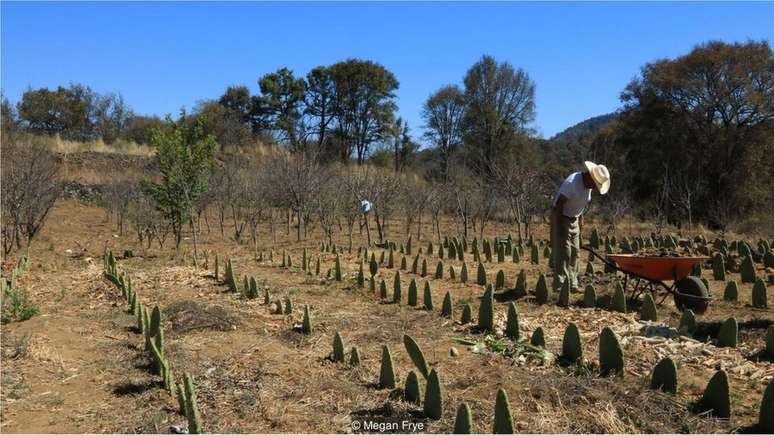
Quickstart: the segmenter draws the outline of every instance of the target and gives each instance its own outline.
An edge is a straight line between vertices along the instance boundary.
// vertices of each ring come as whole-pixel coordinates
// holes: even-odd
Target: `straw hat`
[[[603,165],[598,165],[594,163],[589,161],[585,161],[584,164],[586,170],[591,176],[599,191],[602,195],[606,194],[609,189],[610,185],[610,175],[608,169]]]

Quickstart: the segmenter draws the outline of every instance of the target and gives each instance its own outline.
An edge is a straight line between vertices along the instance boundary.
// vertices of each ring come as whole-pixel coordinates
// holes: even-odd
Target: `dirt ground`
[[[484,335],[459,322],[462,303],[472,303],[474,318],[484,288],[475,284],[475,265],[469,252],[465,256],[471,280],[466,284],[459,282],[461,261],[444,259],[444,279],[432,278],[438,258],[426,255],[429,273],[427,279],[402,270],[403,304],[385,303],[367,288],[359,289],[355,281],[359,258],[356,252],[342,254],[343,281],[325,279],[326,271],[334,266],[335,254],[320,252],[320,231],[297,243],[295,231],[281,233],[271,262],[269,228],[262,229],[264,261],[258,261],[254,247],[236,243],[214,227],[200,235],[200,249],[208,253],[208,267],[191,265],[192,242],[186,239],[179,253],[168,242],[164,250],[141,248],[132,234],[119,235],[100,208],[64,200],[57,205],[29,254],[31,267],[19,279],[41,312],[30,320],[2,325],[2,432],[171,432],[188,424],[177,411],[177,402],[160,387],[160,378],[149,373],[150,362],[119,290],[103,277],[102,254],[107,247],[119,256],[118,268],[132,276],[132,284],[145,305],[162,307],[167,357],[178,380],[185,371],[194,375],[202,419],[207,432],[350,432],[366,422],[398,423],[398,432],[451,432],[458,404],[469,403],[477,431],[491,432],[495,397],[499,386],[507,391],[516,428],[518,432],[726,432],[755,430],[763,389],[774,377],[774,363],[761,355],[765,327],[774,320],[774,312],[750,307],[752,284],[742,284],[738,274],[728,274],[741,285],[738,303],[722,301],[725,282],[712,281],[711,270],[703,270],[715,299],[699,320],[708,324],[734,316],[743,324],[738,348],[715,348],[711,334],[703,342],[669,335],[681,318],[670,297],[659,307],[660,323],[639,322],[636,307],[626,314],[576,306],[583,294],[573,294],[569,309],[555,304],[537,305],[529,298],[515,300],[520,316],[521,335],[528,337],[539,326],[544,327],[548,351],[559,355],[564,328],[572,321],[580,328],[585,360],[593,364],[598,358],[598,332],[607,325],[619,335],[626,360],[624,378],[600,378],[593,369],[581,370],[492,351],[474,352],[474,347],[455,340],[484,341]],[[415,369],[403,345],[403,334],[409,334],[421,345],[430,366],[439,372],[443,390],[443,419],[425,420],[420,408],[402,401],[402,387],[409,370]],[[716,368],[725,368],[730,378],[733,412],[730,422],[690,412]],[[256,279],[262,294],[248,301],[213,278],[213,254],[232,259],[239,284],[245,274]],[[679,387],[677,397],[648,389],[651,368],[664,356],[670,356],[678,363]],[[520,270],[526,270],[528,289],[534,288],[539,272],[548,273],[548,260],[542,257],[537,267],[524,258],[521,262],[484,263],[490,280],[502,269],[509,289]],[[377,390],[382,345],[390,346],[400,387],[395,390]],[[335,332],[341,333],[347,350],[356,345],[364,357],[358,368],[329,361]],[[431,283],[435,310],[407,306],[405,296],[410,279],[416,278],[421,297],[425,280]],[[269,289],[273,299],[291,298],[296,306],[291,315],[275,315],[263,302],[263,289]],[[500,291],[496,294],[496,338],[502,339],[507,306],[513,299]],[[300,268],[303,247],[308,249],[313,262],[321,258],[321,276],[310,276]],[[601,263],[596,262],[596,289],[601,296],[612,291],[613,280],[601,274]],[[315,330],[309,337],[298,332],[305,304],[310,307]],[[441,301],[449,291],[455,303],[453,320],[440,316]],[[381,266],[376,278],[386,282],[391,296],[395,270]],[[485,231],[489,238],[516,232],[504,224],[494,224]],[[403,224],[390,222],[390,239],[403,241]],[[415,248],[426,250],[431,231],[428,224]],[[293,256],[294,267],[280,267],[282,250]],[[356,233],[355,250],[366,243],[365,234]],[[442,230],[448,236],[457,235],[450,221]],[[458,273],[455,281],[448,278],[449,265]],[[335,243],[346,247],[346,236],[341,233]],[[125,248],[133,250],[133,258],[121,258]],[[769,307],[774,307],[774,292],[768,290]],[[15,259],[8,259],[3,274]]]

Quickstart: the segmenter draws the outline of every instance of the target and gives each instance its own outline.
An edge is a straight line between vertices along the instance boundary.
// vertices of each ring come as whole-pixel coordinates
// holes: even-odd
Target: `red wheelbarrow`
[[[630,300],[636,300],[645,291],[653,292],[659,287],[663,287],[667,292],[658,304],[661,304],[672,293],[676,307],[681,311],[688,309],[700,314],[705,312],[712,298],[703,282],[697,277],[689,276],[694,266],[708,261],[709,257],[702,256],[688,257],[649,257],[630,254],[608,254],[603,257],[586,245],[581,248],[586,250],[613,269],[625,274],[623,287],[626,291],[630,276],[633,281],[633,292]],[[671,284],[664,283],[671,280]]]

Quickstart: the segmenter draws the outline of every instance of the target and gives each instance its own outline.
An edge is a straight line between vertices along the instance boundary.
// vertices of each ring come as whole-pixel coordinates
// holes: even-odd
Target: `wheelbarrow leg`
[[[658,305],[662,305],[668,296],[669,298],[670,294],[673,294],[674,292],[674,284],[670,287],[668,287],[664,284],[662,282],[662,284],[665,288],[667,290],[664,295],[664,296],[658,303]]]

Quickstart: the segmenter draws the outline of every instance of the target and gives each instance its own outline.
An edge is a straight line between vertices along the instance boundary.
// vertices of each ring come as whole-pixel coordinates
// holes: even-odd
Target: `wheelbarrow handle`
[[[587,245],[583,245],[585,246],[581,246],[581,249],[589,252],[595,257],[599,259],[604,263],[617,271],[621,271],[621,270],[616,264],[616,263],[601,255],[597,253],[594,249]]]

